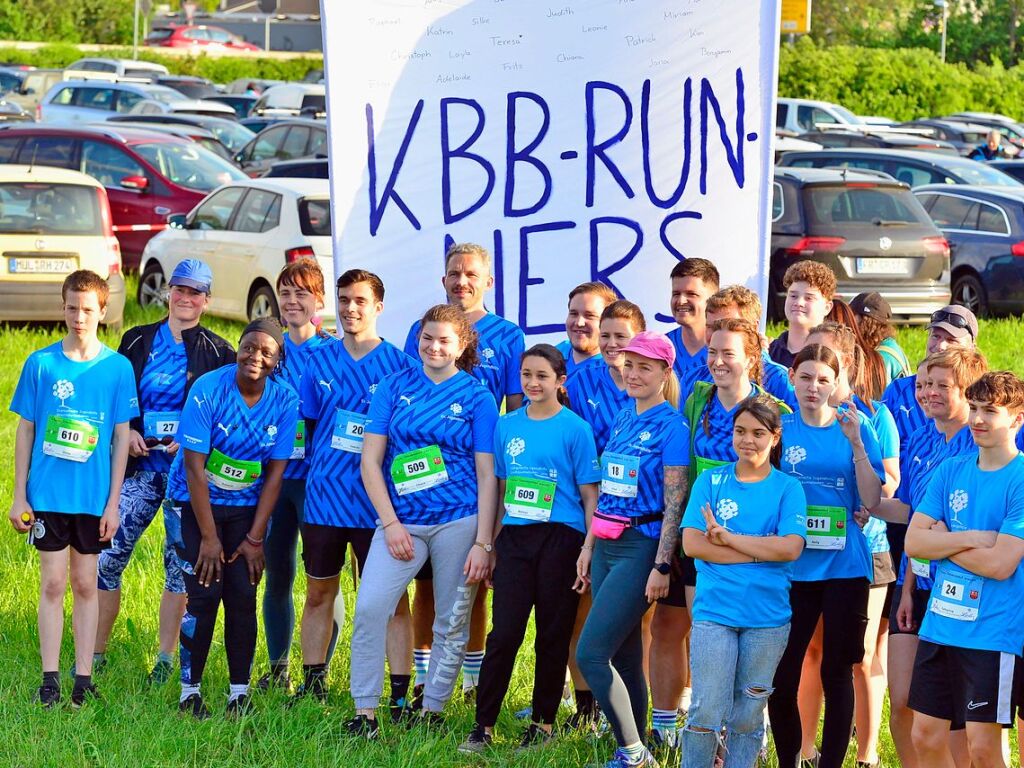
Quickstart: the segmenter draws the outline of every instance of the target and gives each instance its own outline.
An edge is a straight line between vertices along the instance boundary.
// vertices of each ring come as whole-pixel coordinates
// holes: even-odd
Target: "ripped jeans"
[[[767,628],[738,628],[705,621],[695,621],[692,628],[690,658],[692,673],[692,701],[683,735],[682,768],[712,768],[724,732],[727,768],[753,768],[756,764],[764,733],[764,713],[772,687],[775,670],[786,647],[790,628],[789,624]]]

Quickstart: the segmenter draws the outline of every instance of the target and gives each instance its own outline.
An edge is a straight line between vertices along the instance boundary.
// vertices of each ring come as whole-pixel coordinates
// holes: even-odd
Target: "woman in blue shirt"
[[[419,326],[419,355],[423,366],[394,373],[377,383],[365,428],[361,464],[361,477],[378,519],[357,600],[352,638],[351,689],[357,714],[344,725],[348,733],[374,739],[379,731],[375,710],[382,692],[387,624],[404,592],[429,556],[433,565],[435,618],[433,652],[423,693],[423,716],[428,723],[438,723],[460,670],[467,642],[469,617],[479,582],[490,574],[497,482],[494,473],[494,430],[498,415],[493,395],[470,372],[476,362],[476,332],[459,307],[439,304],[426,312]]]
[[[825,696],[825,716],[819,765],[823,768],[840,768],[848,746],[854,711],[853,665],[863,658],[868,596],[873,567],[868,544],[853,515],[863,506],[870,508],[879,502],[884,474],[878,441],[873,428],[851,401],[844,403],[841,413],[831,402],[841,370],[836,353],[818,343],[805,346],[795,357],[791,374],[800,410],[782,417],[782,469],[802,483],[808,502],[806,547],[795,565],[790,599],[793,612],[789,641],[775,676],[775,688],[768,705],[780,766],[797,764],[802,738],[797,699],[803,656],[820,617],[824,625],[824,648],[821,673]]]
[[[642,619],[653,601],[668,595],[671,561],[678,548],[679,526],[687,487],[688,448],[685,423],[678,413],[678,383],[672,370],[676,351],[663,334],[645,332],[637,334],[624,349],[623,377],[632,402],[619,413],[602,456],[601,495],[577,565],[577,588],[582,589],[593,579],[593,603],[577,645],[577,661],[615,735],[619,747],[605,768],[628,768],[657,765],[641,739],[646,730],[648,692],[643,666]]]
[[[494,438],[495,464],[505,516],[497,526],[495,567],[493,577],[493,627],[488,638],[477,691],[475,728],[458,750],[469,753],[481,753],[491,742],[493,729],[510,682],[532,608],[536,618],[536,656],[532,708],[533,721],[522,737],[522,748],[549,741],[560,700],[579,594],[570,588],[575,579],[577,556],[596,505],[601,474],[590,426],[563,405],[566,361],[554,346],[539,343],[523,355],[519,374],[528,405],[499,418]]]
[[[754,768],[762,745],[766,695],[787,642],[791,612],[789,597],[792,563],[802,553],[806,528],[806,498],[800,482],[778,470],[782,426],[777,402],[768,396],[756,395],[737,404],[733,416],[733,447],[739,460],[702,473],[692,490],[682,524],[684,550],[697,561],[698,574],[691,639],[693,699],[684,733],[683,768],[705,768],[713,764],[722,730],[726,731],[729,767]]]
[[[263,542],[268,521],[279,495],[284,468],[291,453],[298,412],[298,398],[289,387],[270,375],[282,361],[284,337],[276,320],[264,319],[249,323],[240,339],[237,364],[203,375],[193,386],[182,413],[179,436],[182,447],[170,468],[167,493],[171,506],[169,538],[176,543],[185,576],[188,601],[180,632],[182,689],[179,708],[198,718],[209,716],[200,689],[220,603],[224,603],[225,617],[224,629],[230,681],[229,714],[241,714],[249,705],[248,690],[257,632],[256,589],[264,568]]]

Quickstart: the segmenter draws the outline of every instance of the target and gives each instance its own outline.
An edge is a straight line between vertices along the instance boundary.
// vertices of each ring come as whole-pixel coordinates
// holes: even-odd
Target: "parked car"
[[[865,125],[864,121],[842,106],[828,102],[793,98],[779,98],[777,102],[776,127],[799,133],[815,130],[822,125]]]
[[[118,241],[113,231],[111,213],[105,190],[96,180],[79,172],[42,166],[0,165],[0,252],[4,257],[0,266],[0,321],[55,321],[63,319],[62,284],[67,275],[78,269],[90,269],[106,279],[110,288],[105,324],[118,329],[122,324],[125,301],[125,284]]]
[[[949,302],[949,245],[907,185],[870,171],[798,168],[777,168],[774,175],[770,271],[769,276],[769,311],[775,319],[783,319],[785,295],[781,280],[787,268],[797,260],[812,259],[828,265],[837,275],[839,297],[848,301],[861,292],[879,291],[887,298],[897,319],[904,321],[923,319]]]
[[[807,167],[816,168],[837,167],[860,168],[881,171],[912,187],[933,183],[960,184],[974,184],[1019,187],[1021,183],[989,165],[965,158],[929,152],[905,150],[849,149],[825,149],[813,152],[787,152],[777,164],[781,167]]]
[[[913,191],[951,245],[951,287],[952,301],[968,307],[979,316],[1018,314],[1024,311],[1024,189],[963,186],[927,185]]]
[[[261,51],[259,47],[220,27],[203,25],[190,25],[186,26],[154,27],[145,40],[145,45],[153,47],[190,48],[199,50],[214,49],[238,52],[246,52]]]
[[[29,122],[33,121],[33,116],[19,105],[15,103],[7,101],[6,98],[0,98],[0,124],[8,122]]]
[[[258,78],[240,78],[230,82],[225,88],[225,94],[247,94],[254,88],[261,92],[273,86],[282,84],[286,81]]]
[[[988,161],[987,165],[997,169],[1003,173],[1012,177],[1020,182],[1024,183],[1024,161],[1017,159],[1002,159],[996,160]]]
[[[35,69],[27,71],[19,89],[4,94],[4,101],[16,104],[29,112],[33,112],[41,99],[50,89],[54,84],[63,80],[63,70],[57,69]]]
[[[209,131],[233,153],[239,151],[257,134],[234,120],[204,115],[173,114],[159,115],[115,115],[107,118],[107,122],[114,123],[128,122],[140,124],[173,125],[185,125],[199,127]]]
[[[152,100],[166,102],[190,102],[181,93],[164,86],[142,83],[82,81],[66,81],[54,85],[37,107],[36,116],[38,121],[69,122],[102,120],[113,114],[126,114],[143,101]]]
[[[312,178],[329,179],[329,162],[327,158],[313,158],[275,162],[262,178]]]
[[[212,132],[195,125],[160,123],[150,123],[126,121],[122,122],[118,121],[118,126],[143,131],[148,130],[159,134],[173,136],[194,142],[229,162],[234,163],[234,154],[224,145],[220,142]],[[107,121],[90,125],[103,128]]]
[[[21,87],[27,73],[26,71],[5,67],[0,67],[0,95],[13,91],[17,92]]]
[[[814,142],[826,148],[842,148],[849,147],[899,149],[907,149],[939,152],[947,154],[959,154],[957,149],[952,143],[920,135],[897,133],[888,133],[883,130],[864,131],[835,129],[829,130],[811,131],[801,134],[799,138],[808,141]]]
[[[287,83],[266,88],[252,108],[252,114],[258,116],[295,116],[318,117],[326,114],[326,87],[321,84],[297,83]]]
[[[226,119],[235,119],[234,111],[229,106],[213,101],[187,98],[182,95],[181,99],[172,100],[162,99],[147,99],[136,104],[130,109],[129,114],[138,115],[171,114],[204,115],[220,117]]]
[[[14,164],[52,166],[80,171],[94,177],[106,188],[112,214],[114,231],[120,241],[122,258],[126,269],[136,268],[144,247],[153,234],[165,228],[168,215],[188,212],[212,190],[220,185],[246,178],[238,168],[192,142],[143,130],[117,127],[23,125],[0,126],[0,164]]]
[[[281,122],[290,118],[284,117],[267,116],[263,117],[249,115],[251,116],[240,120],[239,123],[258,134],[266,128],[270,126]]]
[[[157,77],[170,74],[166,66],[146,61],[127,59],[99,58],[83,58],[65,68],[63,78],[67,80],[98,80],[148,83],[155,81]]]
[[[259,133],[236,155],[236,161],[243,171],[253,177],[261,176],[277,161],[326,156],[328,149],[328,139],[326,126],[324,122],[305,119],[294,119],[279,122]]]
[[[218,94],[205,97],[207,100],[220,102],[229,106],[233,109],[238,119],[242,119],[248,117],[254,104],[258,100],[258,96],[245,94]]]
[[[172,75],[158,77],[156,83],[175,89],[190,99],[206,99],[220,93],[210,80],[201,77],[193,76]]]
[[[999,130],[1007,140],[1020,150],[1024,148],[1024,125],[1000,115],[984,113],[959,113],[942,119],[954,122],[967,122],[983,126],[990,130]]]
[[[985,144],[992,128],[988,126],[951,120],[923,119],[903,123],[898,127],[919,129],[936,138],[952,143],[961,155],[968,156],[980,145]],[[1013,146],[1005,137],[1002,143],[1004,151]],[[1017,153],[1014,148],[1013,154]]]
[[[329,188],[328,181],[316,179],[259,179],[232,183],[216,190],[186,216],[175,216],[170,219],[171,226],[150,241],[143,256],[137,300],[144,306],[165,302],[166,280],[178,263],[187,258],[200,258],[211,267],[217,289],[210,297],[210,314],[244,321],[265,316],[279,317],[279,308],[273,287],[280,269],[287,263],[306,256],[315,258],[322,268],[328,285],[334,285]],[[329,322],[335,317],[334,290],[328,292],[320,317]]]

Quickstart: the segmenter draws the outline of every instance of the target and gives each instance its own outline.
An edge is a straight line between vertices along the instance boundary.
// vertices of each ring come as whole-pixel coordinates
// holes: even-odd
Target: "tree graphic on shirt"
[[[784,453],[783,460],[791,466],[791,470],[793,474],[802,474],[796,471],[796,466],[807,458],[807,450],[801,446],[790,446]]]
[[[508,444],[506,448],[506,452],[512,458],[511,464],[518,466],[516,458],[525,451],[526,444],[524,439],[516,437],[512,439]]]
[[[958,489],[949,494],[949,503],[952,514],[951,522],[960,523],[958,516],[959,512],[963,511],[968,505],[969,498],[967,492],[961,489]]]
[[[728,521],[738,515],[739,509],[738,504],[731,499],[726,498],[719,500],[716,506],[716,515],[723,522],[723,527],[728,528]]]
[[[59,380],[53,385],[52,392],[55,397],[61,400],[61,407],[65,406],[65,401],[74,395],[75,390],[73,384],[68,380],[63,379]]]

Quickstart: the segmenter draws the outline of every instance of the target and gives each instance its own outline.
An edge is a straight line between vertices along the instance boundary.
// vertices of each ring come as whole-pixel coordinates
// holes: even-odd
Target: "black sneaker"
[[[71,704],[73,708],[77,709],[84,705],[88,699],[95,699],[97,700],[101,698],[95,684],[89,684],[89,685],[73,688],[71,695]]]
[[[517,751],[525,751],[544,746],[554,738],[553,732],[549,732],[540,727],[535,723],[531,723],[524,732]]]
[[[230,718],[239,718],[251,713],[252,709],[252,702],[249,694],[242,694],[229,700],[226,707],[225,715]]]
[[[174,667],[171,662],[163,660],[158,660],[147,677],[147,683],[150,685],[162,685],[167,683],[174,675]]]
[[[421,685],[415,685],[413,689],[413,694],[408,705],[409,709],[414,712],[418,712],[422,710],[423,704],[424,685],[420,684]]]
[[[675,743],[668,740],[663,732],[656,729],[652,729],[649,734],[647,745],[649,751],[656,753],[666,753],[679,748],[678,735]]]
[[[200,693],[194,693],[179,702],[178,708],[180,713],[188,714],[198,720],[203,720],[210,717],[210,713]]]
[[[592,713],[577,710],[571,714],[562,727],[565,732],[585,732],[596,733],[597,728],[598,716],[596,712]]]
[[[491,746],[493,739],[491,735],[487,733],[483,727],[476,724],[468,736],[457,748],[460,753],[471,754],[480,754],[484,752]]]
[[[410,726],[415,718],[415,714],[411,707],[403,699],[402,703],[393,703],[389,705],[389,713],[392,724]]]
[[[281,691],[287,695],[293,694],[293,687],[290,679],[287,674],[277,674],[268,672],[260,678],[256,684],[256,688],[262,692],[266,692],[273,688]]]
[[[60,703],[61,697],[61,688],[51,685],[43,685],[38,688],[35,699],[43,708],[51,709]]]
[[[308,685],[304,683],[298,687],[288,701],[289,707],[297,705],[303,700],[310,699],[322,704],[326,703],[327,699],[327,691],[322,678],[321,680],[312,682]]]
[[[463,699],[465,703],[471,705],[475,705],[477,690],[477,686],[471,686],[471,687],[463,689]]]
[[[343,728],[346,735],[356,737],[361,737],[370,740],[376,739],[379,735],[379,724],[376,719],[372,719],[365,715],[357,715],[344,723]]]

